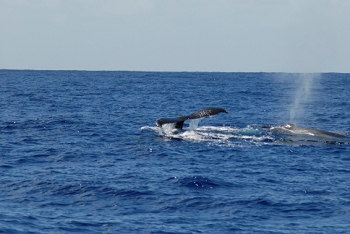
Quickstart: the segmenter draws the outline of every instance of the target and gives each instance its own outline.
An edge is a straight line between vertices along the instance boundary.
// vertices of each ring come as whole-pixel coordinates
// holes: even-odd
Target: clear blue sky
[[[48,69],[172,71],[223,71],[227,72],[246,71],[289,72],[350,72],[350,0],[345,0],[0,0],[0,69]]]

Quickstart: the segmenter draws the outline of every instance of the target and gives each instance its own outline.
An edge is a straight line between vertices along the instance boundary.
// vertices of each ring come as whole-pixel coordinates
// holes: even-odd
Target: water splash
[[[188,129],[190,130],[194,130],[198,128],[199,124],[203,118],[199,118],[197,119],[193,119],[189,121],[189,125]]]
[[[198,120],[193,123],[196,130],[191,130],[191,126],[183,130],[185,131],[180,131],[176,129],[172,129],[170,125],[166,126],[166,123],[160,128],[156,126],[147,126],[141,127],[141,130],[150,130],[155,132],[162,136],[166,139],[178,139],[195,142],[206,142],[210,145],[230,147],[241,147],[248,146],[252,144],[257,145],[263,145],[274,141],[274,138],[268,135],[256,128],[249,126],[243,128],[239,128],[227,126],[206,126],[198,127]]]
[[[319,77],[319,74],[311,73],[307,73],[309,74],[300,74],[300,77],[298,77],[299,85],[298,89],[297,89],[294,97],[294,101],[291,107],[290,112],[290,120],[288,120],[292,123],[297,123],[298,119],[304,114],[304,109],[302,104],[304,104],[310,99],[312,92],[312,87],[313,89],[315,79]]]

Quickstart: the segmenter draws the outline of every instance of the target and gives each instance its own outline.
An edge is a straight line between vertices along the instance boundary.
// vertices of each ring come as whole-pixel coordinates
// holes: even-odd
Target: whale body
[[[162,127],[163,124],[175,123],[175,128],[178,129],[182,129],[183,127],[184,121],[194,119],[196,119],[208,116],[215,115],[221,113],[228,113],[225,109],[221,108],[207,108],[200,110],[193,113],[189,115],[184,116],[182,115],[177,116],[179,117],[171,118],[161,118],[157,120],[156,119],[156,124],[158,127]]]
[[[273,130],[289,134],[298,135],[305,135],[318,137],[325,138],[348,138],[350,137],[340,134],[326,131],[318,129],[302,127],[294,125],[295,124],[286,123],[286,124],[279,126],[262,126],[262,128],[270,129]]]

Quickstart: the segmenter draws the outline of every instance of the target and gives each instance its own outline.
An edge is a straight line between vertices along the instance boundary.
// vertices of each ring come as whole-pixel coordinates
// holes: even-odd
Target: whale
[[[288,134],[297,135],[303,135],[315,137],[326,138],[349,138],[348,136],[336,133],[318,129],[298,126],[295,125],[290,123],[288,123],[278,126],[274,126],[266,125],[262,126],[262,128],[280,132]]]
[[[225,109],[221,108],[212,107],[210,108],[206,108],[192,113],[188,115],[178,115],[177,117],[171,118],[161,118],[156,120],[156,124],[158,127],[162,127],[162,125],[167,124],[174,123],[175,125],[175,129],[179,129],[181,130],[185,121],[188,120],[196,119],[214,115],[221,113],[228,113]]]

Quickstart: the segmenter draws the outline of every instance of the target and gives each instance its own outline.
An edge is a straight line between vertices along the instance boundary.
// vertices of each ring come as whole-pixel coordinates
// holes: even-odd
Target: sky
[[[192,71],[245,72],[350,72],[350,0],[344,0],[0,0],[0,69],[78,70],[118,70],[141,71]]]

